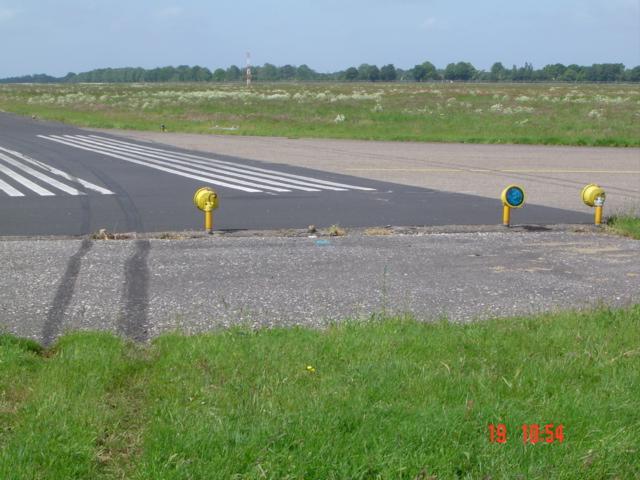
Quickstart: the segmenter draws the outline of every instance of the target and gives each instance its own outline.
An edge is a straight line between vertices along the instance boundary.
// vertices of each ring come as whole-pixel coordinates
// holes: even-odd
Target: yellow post
[[[595,207],[595,225],[601,225],[602,221],[603,211],[603,206],[600,205]]]
[[[525,193],[523,188],[517,185],[510,185],[502,191],[501,198],[503,205],[503,226],[510,227],[510,214],[512,208],[522,208],[525,202]]]
[[[214,190],[207,187],[199,188],[194,195],[193,202],[196,207],[205,213],[205,231],[210,234],[213,233],[213,210],[218,207],[218,197]]]
[[[213,229],[213,220],[212,209],[210,208],[205,208],[205,231],[210,234],[212,233]]]
[[[586,206],[595,207],[595,225],[599,226],[602,222],[603,212],[603,208],[606,198],[606,193],[601,187],[596,184],[590,184],[582,188],[581,197]]]
[[[509,206],[505,205],[503,207],[503,226],[510,226],[510,213],[511,209]]]

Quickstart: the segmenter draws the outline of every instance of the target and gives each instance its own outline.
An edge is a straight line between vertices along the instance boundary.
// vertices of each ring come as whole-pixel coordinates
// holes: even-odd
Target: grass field
[[[632,213],[622,214],[610,217],[607,223],[608,227],[615,232],[621,235],[630,237],[635,239],[640,240],[640,216]]]
[[[504,319],[464,325],[446,323],[424,324],[403,318],[344,324],[321,331],[301,329],[235,330],[191,337],[165,335],[147,346],[134,345],[104,333],[73,333],[62,338],[51,350],[44,351],[35,343],[0,335],[0,477],[4,479],[378,479],[522,478],[533,479],[640,479],[640,305],[626,310],[552,314],[531,318]],[[523,444],[521,424],[563,424],[563,441]],[[489,424],[502,424],[507,428],[507,443],[490,443]]]
[[[120,84],[0,85],[0,110],[92,127],[150,130],[158,130],[164,123],[170,131],[244,135],[450,142],[550,144],[613,146],[640,146],[640,85],[517,84],[369,84],[256,84],[249,89],[242,85],[198,84]]]

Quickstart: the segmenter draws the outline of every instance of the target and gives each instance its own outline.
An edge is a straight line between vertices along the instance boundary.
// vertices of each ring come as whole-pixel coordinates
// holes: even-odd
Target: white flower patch
[[[629,100],[630,100],[630,98],[614,97],[609,97],[601,95],[594,95],[593,100],[599,103],[612,104],[619,104],[624,103]]]
[[[603,114],[602,110],[596,109],[592,110],[586,115],[590,118],[595,119],[599,119],[601,118]]]
[[[531,107],[519,106],[513,108],[511,107],[506,107],[501,104],[495,104],[490,107],[491,112],[503,114],[508,115],[516,113],[530,113],[534,112],[534,108]]]
[[[343,123],[346,119],[345,115],[341,114],[339,114],[335,117],[334,122],[334,123],[339,124],[339,123]]]
[[[534,108],[532,107],[516,106],[518,107],[513,108],[513,112],[516,113],[530,113],[534,112]]]

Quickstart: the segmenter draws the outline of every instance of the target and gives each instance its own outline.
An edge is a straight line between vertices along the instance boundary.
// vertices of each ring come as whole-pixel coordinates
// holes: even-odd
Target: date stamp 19
[[[564,425],[560,424],[548,423],[543,425],[534,423],[532,424],[522,424],[521,428],[522,434],[522,441],[524,444],[535,445],[541,443],[551,444],[556,443],[562,443],[564,440]],[[507,443],[508,437],[507,427],[504,423],[492,424],[488,424],[489,434],[489,439],[490,443],[494,443],[503,444]]]

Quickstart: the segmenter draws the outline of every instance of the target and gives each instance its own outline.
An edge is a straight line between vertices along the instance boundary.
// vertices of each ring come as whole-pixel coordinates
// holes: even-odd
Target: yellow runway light
[[[588,184],[582,189],[581,196],[582,201],[588,206],[595,207],[595,217],[594,221],[595,225],[601,225],[603,214],[603,206],[606,198],[606,194],[603,188],[596,184]]]
[[[205,231],[210,234],[213,232],[213,210],[218,209],[218,197],[215,191],[208,187],[202,187],[195,192],[193,199],[193,203],[197,208],[205,213]]]

